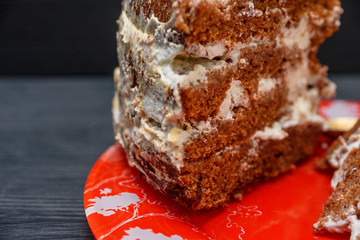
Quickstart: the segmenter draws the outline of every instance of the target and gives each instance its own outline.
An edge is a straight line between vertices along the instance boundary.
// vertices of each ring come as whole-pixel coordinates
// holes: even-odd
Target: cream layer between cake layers
[[[159,153],[165,153],[177,168],[182,168],[184,157],[184,146],[202,134],[218,131],[213,123],[216,119],[232,121],[233,117],[233,109],[240,106],[245,107],[251,100],[259,99],[273,92],[280,84],[285,84],[289,91],[287,96],[289,103],[284,110],[285,114],[282,118],[263,129],[259,129],[252,137],[256,138],[281,139],[285,137],[287,133],[282,129],[308,122],[323,122],[316,112],[316,105],[319,99],[319,94],[316,88],[307,89],[320,77],[310,72],[308,64],[308,55],[312,37],[316,34],[309,22],[311,14],[304,16],[296,27],[290,29],[286,28],[280,33],[276,39],[255,39],[248,44],[239,43],[230,47],[225,41],[206,46],[198,45],[196,49],[197,56],[185,56],[184,45],[167,40],[176,38],[177,34],[171,27],[173,23],[173,18],[167,23],[160,23],[154,15],[147,21],[141,21],[141,25],[137,26],[127,14],[129,5],[125,3],[119,22],[120,30],[118,34],[120,68],[115,74],[117,92],[114,99],[113,109],[115,129],[117,130],[117,139],[124,141],[130,137],[138,146],[149,145]],[[249,63],[242,57],[242,51],[247,48],[264,45],[272,41],[276,41],[276,47],[300,48],[301,52],[300,61],[293,67],[288,69],[283,79],[270,77],[258,78],[258,90],[252,97],[245,93],[241,79],[233,79],[217,114],[202,122],[186,121],[179,90],[206,84],[208,79],[206,73],[215,69],[225,69],[239,63],[245,66]],[[142,79],[135,79],[129,68],[133,68],[142,73]],[[335,90],[335,86],[331,82],[325,91],[331,96]],[[338,14],[336,10],[333,17],[325,21],[338,21]],[[137,60],[132,62],[137,66],[129,66],[129,50],[131,53],[130,57]],[[141,80],[141,85],[133,83]],[[280,9],[271,9],[271,11],[280,11]],[[231,59],[230,64],[226,59]]]

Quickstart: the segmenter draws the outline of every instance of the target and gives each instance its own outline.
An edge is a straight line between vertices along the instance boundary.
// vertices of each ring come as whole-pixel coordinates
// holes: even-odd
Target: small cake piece
[[[331,183],[333,190],[332,194],[323,207],[323,211],[318,221],[314,226],[314,231],[320,231],[324,230],[341,233],[346,232],[351,232],[351,240],[360,240],[360,119],[353,129],[338,138],[331,146],[325,156],[325,160],[333,167],[337,169],[334,174]]]
[[[115,135],[128,152],[130,165],[137,167],[154,187],[182,204],[195,209],[205,209],[222,206],[236,193],[240,192],[249,184],[275,176],[294,167],[296,162],[310,155],[324,123],[317,113],[317,105],[320,99],[335,95],[335,85],[327,79],[327,67],[321,65],[316,57],[319,45],[340,26],[339,18],[342,12],[339,0],[167,0],[125,0],[119,22],[118,45],[119,68],[115,74],[115,94],[113,108]]]

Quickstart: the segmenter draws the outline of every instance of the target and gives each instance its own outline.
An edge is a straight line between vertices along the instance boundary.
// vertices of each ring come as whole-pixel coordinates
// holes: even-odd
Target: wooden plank
[[[25,78],[4,80],[0,81],[0,184],[0,239],[94,239],[88,226],[84,212],[83,203],[83,190],[87,176],[93,164],[104,150],[114,142],[113,138],[110,108],[113,91],[113,85],[111,77],[106,77],[95,80],[85,81],[81,79],[72,78],[35,80],[30,82]]]
[[[108,77],[38,77],[0,78],[0,228],[0,239],[94,239],[85,218],[83,203],[83,190],[87,176],[93,165],[100,155],[114,142],[112,130],[111,111],[111,101],[113,93],[112,77]],[[360,87],[360,75],[335,75],[330,77],[338,82],[339,96],[349,99],[360,101],[360,96],[357,91]]]

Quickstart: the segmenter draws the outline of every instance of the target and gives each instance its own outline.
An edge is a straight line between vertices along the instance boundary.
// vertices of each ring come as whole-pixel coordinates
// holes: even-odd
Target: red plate
[[[331,193],[330,181],[331,175],[318,172],[313,165],[314,159],[322,155],[333,139],[323,136],[312,157],[307,161],[299,165],[297,169],[289,172],[271,181],[260,184],[252,191],[246,194],[243,200],[230,202],[229,207],[207,211],[192,211],[179,205],[153,189],[140,174],[138,170],[128,167],[125,153],[121,146],[117,144],[112,146],[102,154],[92,169],[87,180],[84,193],[84,203],[87,219],[96,239],[150,240],[211,239],[219,240],[224,239],[269,239],[293,239],[317,239],[321,240],[330,239],[349,239],[349,234],[313,234],[312,227],[321,213],[321,207]],[[320,112],[325,118],[342,117],[360,117],[360,103],[347,101],[325,101],[320,104]]]

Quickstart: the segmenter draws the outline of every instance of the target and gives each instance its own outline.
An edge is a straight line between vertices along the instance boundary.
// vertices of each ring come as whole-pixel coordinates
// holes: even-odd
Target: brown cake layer
[[[178,16],[175,25],[177,29],[185,32],[185,44],[190,45],[193,43],[198,43],[205,44],[209,42],[215,42],[222,39],[228,39],[232,42],[248,42],[257,37],[263,38],[264,36],[272,38],[278,34],[281,29],[280,23],[284,14],[284,8],[291,17],[288,21],[287,26],[292,26],[297,24],[304,13],[313,11],[319,14],[317,18],[322,19],[326,18],[328,13],[330,13],[334,6],[340,6],[339,1],[335,0],[304,0],[282,1],[270,0],[266,1],[258,0],[253,1],[253,7],[246,1],[237,0],[229,1],[225,7],[221,1],[216,1],[212,4],[208,4],[208,1],[200,1],[196,4],[191,0],[178,1],[173,5]],[[332,32],[338,27],[331,25],[332,30],[328,29],[318,36],[322,41],[330,35],[325,36],[329,30]],[[265,13],[271,9],[279,9],[279,11],[275,11],[268,14],[259,14],[260,12]],[[245,14],[239,15],[238,13],[245,9]],[[238,32],[245,33],[239,36]],[[229,11],[228,5],[232,6]]]
[[[281,118],[288,110],[287,108],[288,104],[287,96],[288,90],[282,83],[276,88],[256,101],[250,101],[246,107],[242,106],[235,109],[233,119],[229,120],[214,120],[212,124],[216,126],[216,131],[207,132],[196,136],[184,146],[185,161],[195,161],[200,158],[201,159],[207,158],[211,154],[237,141],[241,141],[250,137],[258,130],[270,125]]]
[[[324,204],[322,213],[319,219],[319,224],[315,228],[316,231],[327,230],[328,228],[326,224],[329,220],[330,217],[334,221],[344,221],[344,224],[339,224],[338,231],[334,228],[329,231],[338,232],[351,231],[351,222],[352,221],[348,220],[350,214],[356,216],[360,216],[360,209],[358,208],[358,204],[360,201],[360,149],[357,149],[349,154],[344,164],[346,165],[344,168],[345,173],[344,176],[344,180],[343,180],[337,184],[336,189],[332,192],[331,196],[328,201]],[[360,239],[360,236],[356,239]]]
[[[241,51],[241,58],[246,59],[247,65],[226,63],[224,67],[210,70],[206,73],[207,83],[180,89],[180,98],[184,119],[178,119],[179,129],[196,128],[198,123],[213,118],[210,122],[214,130],[205,132],[192,136],[185,147],[185,159],[192,161],[206,157],[238,139],[245,139],[250,136],[256,131],[265,127],[278,120],[287,113],[293,102],[288,100],[289,88],[287,83],[292,77],[291,72],[296,71],[304,61],[308,61],[307,56],[304,56],[299,48],[278,47],[273,43],[246,48]],[[157,87],[153,81],[146,72],[142,59],[132,57],[132,49],[125,54],[128,65],[121,70],[131,76],[132,81],[128,92],[133,91],[140,93],[158,91]],[[225,98],[231,82],[236,79],[241,79],[241,85],[244,90],[243,97],[248,100],[248,104],[238,106],[233,110],[233,119],[227,121],[220,118],[214,118],[219,112],[219,108]],[[312,81],[306,86],[293,90],[293,98],[306,93],[307,88],[317,88],[321,96],[330,97],[334,92],[321,91],[328,88],[329,82],[326,77],[326,71],[311,73]],[[259,81],[263,78],[274,78],[276,86],[262,96],[255,98],[258,93]],[[176,105],[172,89],[164,89],[164,102],[172,106]],[[319,63],[309,61],[304,70]],[[312,100],[313,107],[317,105],[318,97]],[[134,111],[127,114],[135,116],[140,113]],[[124,94],[119,97],[128,99],[128,95]],[[121,86],[122,90],[127,87]]]
[[[179,55],[174,59],[193,58],[192,61],[202,61],[215,62],[221,60],[226,60],[226,64],[222,68],[209,70],[206,74],[207,84],[192,83],[188,86],[179,86],[180,101],[184,118],[177,119],[184,129],[188,124],[196,123],[212,118],[219,112],[219,108],[226,95],[226,91],[230,88],[231,81],[237,79],[241,80],[243,89],[247,92],[246,96],[252,100],[258,89],[258,83],[261,78],[274,78],[283,77],[285,71],[292,68],[302,61],[308,61],[308,68],[310,72],[309,88],[318,88],[321,97],[333,97],[334,93],[327,78],[327,68],[319,64],[316,54],[319,44],[338,28],[336,15],[332,18],[326,15],[335,14],[333,8],[339,5],[339,1],[333,1],[287,1],[283,4],[276,1],[254,1],[254,7],[260,11],[269,12],[268,16],[281,14],[281,19],[288,18],[290,23],[286,26],[270,17],[262,18],[261,22],[251,23],[252,19],[259,21],[258,17],[243,15],[239,17],[246,19],[246,23],[240,25],[245,29],[233,31],[238,35],[251,34],[250,29],[258,31],[270,24],[276,24],[277,28],[294,28],[302,17],[309,18],[310,27],[309,31],[316,31],[309,47],[305,49],[299,49],[296,45],[292,47],[280,45],[270,33],[272,28],[267,27],[267,42],[258,42],[253,46],[248,46],[241,50],[236,62],[231,62],[235,59],[224,58],[206,59],[194,55],[188,56],[190,50],[185,46],[184,53]],[[130,1],[129,15],[136,14],[133,19],[135,23],[141,19],[140,13],[144,14],[145,19],[155,16],[161,21],[169,21],[171,14],[175,14],[177,18],[182,18],[186,15],[200,19],[202,15],[214,17],[205,10],[210,7],[221,11],[221,1],[208,2],[204,1],[163,1]],[[157,81],[158,75],[154,74],[145,61],[143,56],[120,41],[121,49],[119,53],[120,63],[125,61],[127,65],[121,70],[132,76],[131,88],[137,87],[139,92],[151,91],[158,86],[152,84]],[[242,11],[248,3],[241,1],[229,1],[226,5],[229,11],[233,13]],[[287,86],[282,86],[281,106],[276,106],[280,113],[286,105],[292,104],[284,98],[288,93]],[[167,88],[161,90],[168,93],[163,97],[163,101],[175,106],[175,99],[172,94],[173,89]],[[222,25],[215,27],[228,37],[220,39],[228,41],[229,34]],[[176,11],[178,5],[185,6],[182,14]],[[229,19],[231,27],[235,24],[236,16]],[[253,125],[256,128],[260,129],[266,125]],[[176,29],[177,33],[183,34],[182,29]],[[272,11],[268,9],[284,9],[280,11]],[[272,121],[279,115],[274,113]],[[307,11],[316,11],[309,15]],[[200,25],[208,23],[200,21]],[[255,115],[248,118],[254,120]],[[330,18],[330,22],[323,20]],[[287,85],[283,81],[281,85]],[[306,89],[298,89],[303,92]],[[252,112],[258,112],[255,108]],[[236,43],[245,42],[240,40]],[[195,30],[190,33],[195,34]],[[257,38],[252,35],[252,39]]]
[[[119,70],[115,75],[116,90],[113,108],[116,138],[123,144],[129,155],[129,161],[143,172],[152,185],[181,203],[194,209],[205,209],[222,206],[235,194],[254,182],[269,178],[294,167],[295,162],[309,156],[322,127],[321,121],[316,112],[316,106],[321,97],[334,96],[334,86],[326,77],[326,68],[317,61],[316,54],[320,43],[338,28],[341,9],[337,0],[239,1],[182,0],[168,1],[130,0],[124,2],[119,22],[118,42]]]
[[[161,0],[157,1],[143,0],[131,1],[130,5],[136,21],[144,16],[148,20],[152,15],[158,18],[162,22],[168,22],[175,11],[176,15],[174,29],[182,35],[181,40],[188,46],[199,43],[204,45],[224,39],[233,43],[242,42],[251,42],[254,38],[273,37],[279,33],[281,26],[280,22],[284,18],[285,12],[290,16],[287,23],[288,28],[298,24],[304,13],[312,12],[317,14],[312,18],[319,20],[328,18],[332,12],[334,7],[340,7],[340,2],[337,0],[289,0],[285,1],[269,0],[255,0],[251,2],[240,0],[219,1],[197,0]],[[318,35],[317,42],[321,42],[335,31],[339,27],[333,24],[330,24],[319,31],[322,33]],[[239,36],[239,32],[244,33]]]
[[[332,180],[333,191],[329,199],[323,206],[323,211],[318,221],[314,226],[314,231],[347,232],[351,232],[351,240],[360,240],[360,120],[350,131],[349,131],[335,141],[328,150],[323,159],[330,165],[337,168]]]
[[[213,118],[219,112],[219,108],[225,97],[227,91],[229,90],[231,81],[235,79],[241,79],[243,84],[244,91],[244,97],[248,99],[248,104],[244,105],[240,105],[233,109],[233,118],[229,120],[225,120],[221,118],[215,118],[209,121],[213,127],[213,131],[208,131],[193,135],[189,141],[184,145],[184,160],[189,161],[197,161],[197,159],[206,158],[213,153],[236,141],[246,139],[256,132],[276,121],[288,113],[293,103],[288,99],[289,89],[286,78],[292,78],[291,74],[287,76],[288,72],[296,71],[303,60],[301,57],[299,49],[291,50],[287,48],[273,48],[270,45],[245,49],[244,55],[251,63],[242,69],[229,65],[224,68],[216,69],[208,72],[207,77],[208,83],[206,84],[187,88],[180,91],[182,107],[185,117],[179,127],[184,129],[191,128],[197,128],[197,124],[201,121],[205,121],[209,118]],[[146,75],[140,75],[143,71],[134,67],[133,58],[128,58],[132,76],[136,84],[132,83],[137,92],[143,92],[155,89],[156,86],[151,86],[152,81],[146,78]],[[259,80],[262,76],[275,79],[276,85],[273,89],[256,98]],[[296,93],[300,96],[306,94],[308,87],[309,89],[316,88],[319,92],[329,86],[320,86],[310,84],[303,89],[299,88],[292,97],[296,98]],[[310,111],[314,113],[318,102],[318,97],[310,100],[315,108]],[[175,100],[170,97],[164,100],[170,102]],[[127,113],[130,115],[137,115],[136,111]],[[123,94],[119,98],[128,98],[128,96]],[[323,79],[324,77],[321,73],[318,78]],[[134,120],[131,124],[137,124]],[[326,84],[329,84],[325,77]],[[154,125],[159,124],[154,121]]]
[[[180,88],[180,95],[182,107],[185,117],[184,121],[199,122],[215,116],[219,112],[219,108],[226,95],[226,91],[230,88],[231,81],[237,79],[241,79],[242,87],[246,90],[245,97],[252,99],[257,92],[258,88],[258,83],[261,78],[283,78],[286,71],[293,69],[308,56],[301,56],[301,50],[297,48],[292,49],[285,47],[276,47],[274,43],[269,43],[254,47],[250,47],[242,50],[240,57],[246,60],[247,64],[243,64],[233,65],[229,63],[218,69],[212,69],[206,73],[207,83],[199,85]],[[131,84],[131,88],[139,88],[138,92],[144,92],[152,88],[153,81],[147,73],[145,64],[139,57],[134,57],[131,50],[125,54],[128,65],[126,70],[133,80]],[[318,74],[313,77],[314,85],[308,87],[315,87],[320,90],[329,86],[329,82],[326,77],[326,70],[323,74]],[[280,96],[283,106],[288,104],[286,99],[287,93],[287,87],[285,82],[281,81],[282,88]],[[315,68],[319,63],[309,61],[308,65]],[[169,98],[164,101],[176,101],[170,97],[172,93],[169,88]],[[325,95],[324,97],[331,97],[333,93]],[[320,86],[316,85],[320,81],[324,83]],[[281,110],[280,105],[278,109]]]
[[[300,49],[290,49],[286,47],[276,47],[274,43],[270,43],[244,49],[241,54],[241,58],[246,60],[247,64],[244,66],[241,62],[237,65],[228,64],[224,69],[215,70],[208,73],[208,82],[205,86],[191,87],[181,90],[181,100],[187,120],[198,122],[218,114],[219,108],[225,97],[227,91],[230,87],[231,81],[235,79],[241,79],[242,83],[242,87],[247,91],[247,97],[251,97],[257,92],[259,79],[264,78],[276,78],[283,77],[284,71],[294,67],[298,62],[302,60]],[[285,98],[287,94],[286,84],[284,82],[282,93],[282,104],[287,105]]]
[[[238,142],[233,144],[224,150],[220,151],[205,159],[196,162],[186,163],[180,172],[172,165],[165,155],[150,149],[141,150],[133,142],[128,146],[131,162],[139,168],[141,172],[145,174],[150,184],[165,194],[171,197],[178,202],[194,209],[206,209],[223,206],[234,194],[243,191],[244,187],[254,182],[276,176],[285,171],[296,167],[295,165],[299,160],[304,159],[312,153],[313,147],[321,131],[321,126],[317,124],[308,124],[299,125],[286,129],[289,136],[281,140],[270,139],[266,140],[258,139],[250,139],[244,142]]]

